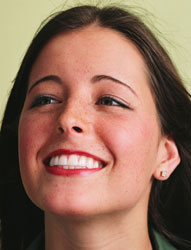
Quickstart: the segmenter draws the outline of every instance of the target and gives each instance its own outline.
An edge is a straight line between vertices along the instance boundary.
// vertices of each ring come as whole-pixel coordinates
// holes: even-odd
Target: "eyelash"
[[[96,103],[98,105],[112,106],[116,106],[128,109],[133,109],[128,105],[127,105],[113,97],[114,96],[104,96],[100,98],[99,99]],[[110,102],[108,105],[108,103],[104,104],[105,103],[101,102],[105,100],[106,102],[106,100]]]
[[[30,106],[31,109],[37,107],[43,106],[45,105],[61,103],[62,102],[53,97],[49,95],[42,95],[37,97],[36,97]],[[113,106],[115,106],[128,109],[133,109],[128,105],[127,105],[113,97],[114,96],[104,96],[100,98],[99,99],[96,103],[96,105]],[[104,101],[107,101],[105,104]]]
[[[39,107],[45,105],[51,104],[60,103],[60,101],[53,97],[48,95],[41,95],[43,96],[39,96],[35,98],[30,107],[31,108]]]

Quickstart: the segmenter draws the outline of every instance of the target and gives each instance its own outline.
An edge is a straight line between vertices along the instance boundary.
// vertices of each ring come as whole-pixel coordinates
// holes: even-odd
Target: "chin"
[[[43,204],[41,201],[41,204],[37,204],[41,209],[45,211],[45,213],[49,213],[66,218],[77,219],[84,218],[92,216],[95,216],[101,213],[100,206],[97,205],[101,203],[100,202],[96,202],[92,200],[91,201],[86,197],[82,196],[77,198],[77,197],[61,199],[61,198],[57,196],[56,198],[54,194],[50,194],[52,195],[45,195],[47,196],[43,198]]]

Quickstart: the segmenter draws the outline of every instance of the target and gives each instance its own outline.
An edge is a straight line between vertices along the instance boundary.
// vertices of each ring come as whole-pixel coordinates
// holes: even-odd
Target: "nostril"
[[[58,128],[58,129],[61,134],[65,133],[64,132],[64,129],[61,127]]]
[[[82,131],[82,129],[76,126],[73,126],[72,129],[79,133],[83,132]]]

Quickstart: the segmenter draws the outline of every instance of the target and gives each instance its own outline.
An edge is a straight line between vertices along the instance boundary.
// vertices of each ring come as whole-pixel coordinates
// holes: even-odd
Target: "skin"
[[[176,146],[171,139],[161,135],[160,125],[153,97],[150,90],[144,61],[134,44],[115,31],[93,25],[76,31],[58,35],[54,38],[44,47],[34,65],[30,75],[28,91],[19,124],[19,153],[21,174],[26,191],[33,202],[45,211],[46,239],[46,250],[61,249],[67,250],[76,249],[105,249],[135,250],[152,249],[148,234],[147,218],[149,194],[154,177],[163,180],[168,178],[179,162],[179,158]],[[97,156],[107,162],[107,166],[102,170],[87,176],[64,177],[52,175],[46,172],[43,161],[48,154],[58,149],[68,149],[84,151]],[[53,103],[34,107],[34,101],[37,96],[47,94],[53,97]],[[61,79],[60,84],[54,80],[44,81],[34,86],[35,82],[49,75],[55,75]],[[116,104],[115,100],[106,105],[105,100],[107,94],[129,107],[123,107]],[[105,78],[100,80],[94,78],[98,75],[106,75],[119,80],[125,84]],[[81,128],[81,133],[72,129],[73,125]],[[167,171],[167,177],[161,177],[161,171]]]

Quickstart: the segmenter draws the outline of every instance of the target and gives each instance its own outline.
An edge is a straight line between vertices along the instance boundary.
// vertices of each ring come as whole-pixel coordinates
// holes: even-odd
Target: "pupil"
[[[108,98],[107,100],[106,98],[104,102],[103,100],[103,104],[107,105],[111,105],[112,104],[112,100],[111,100]]]
[[[49,104],[50,103],[49,98],[43,98],[42,97],[41,102],[42,105]]]

